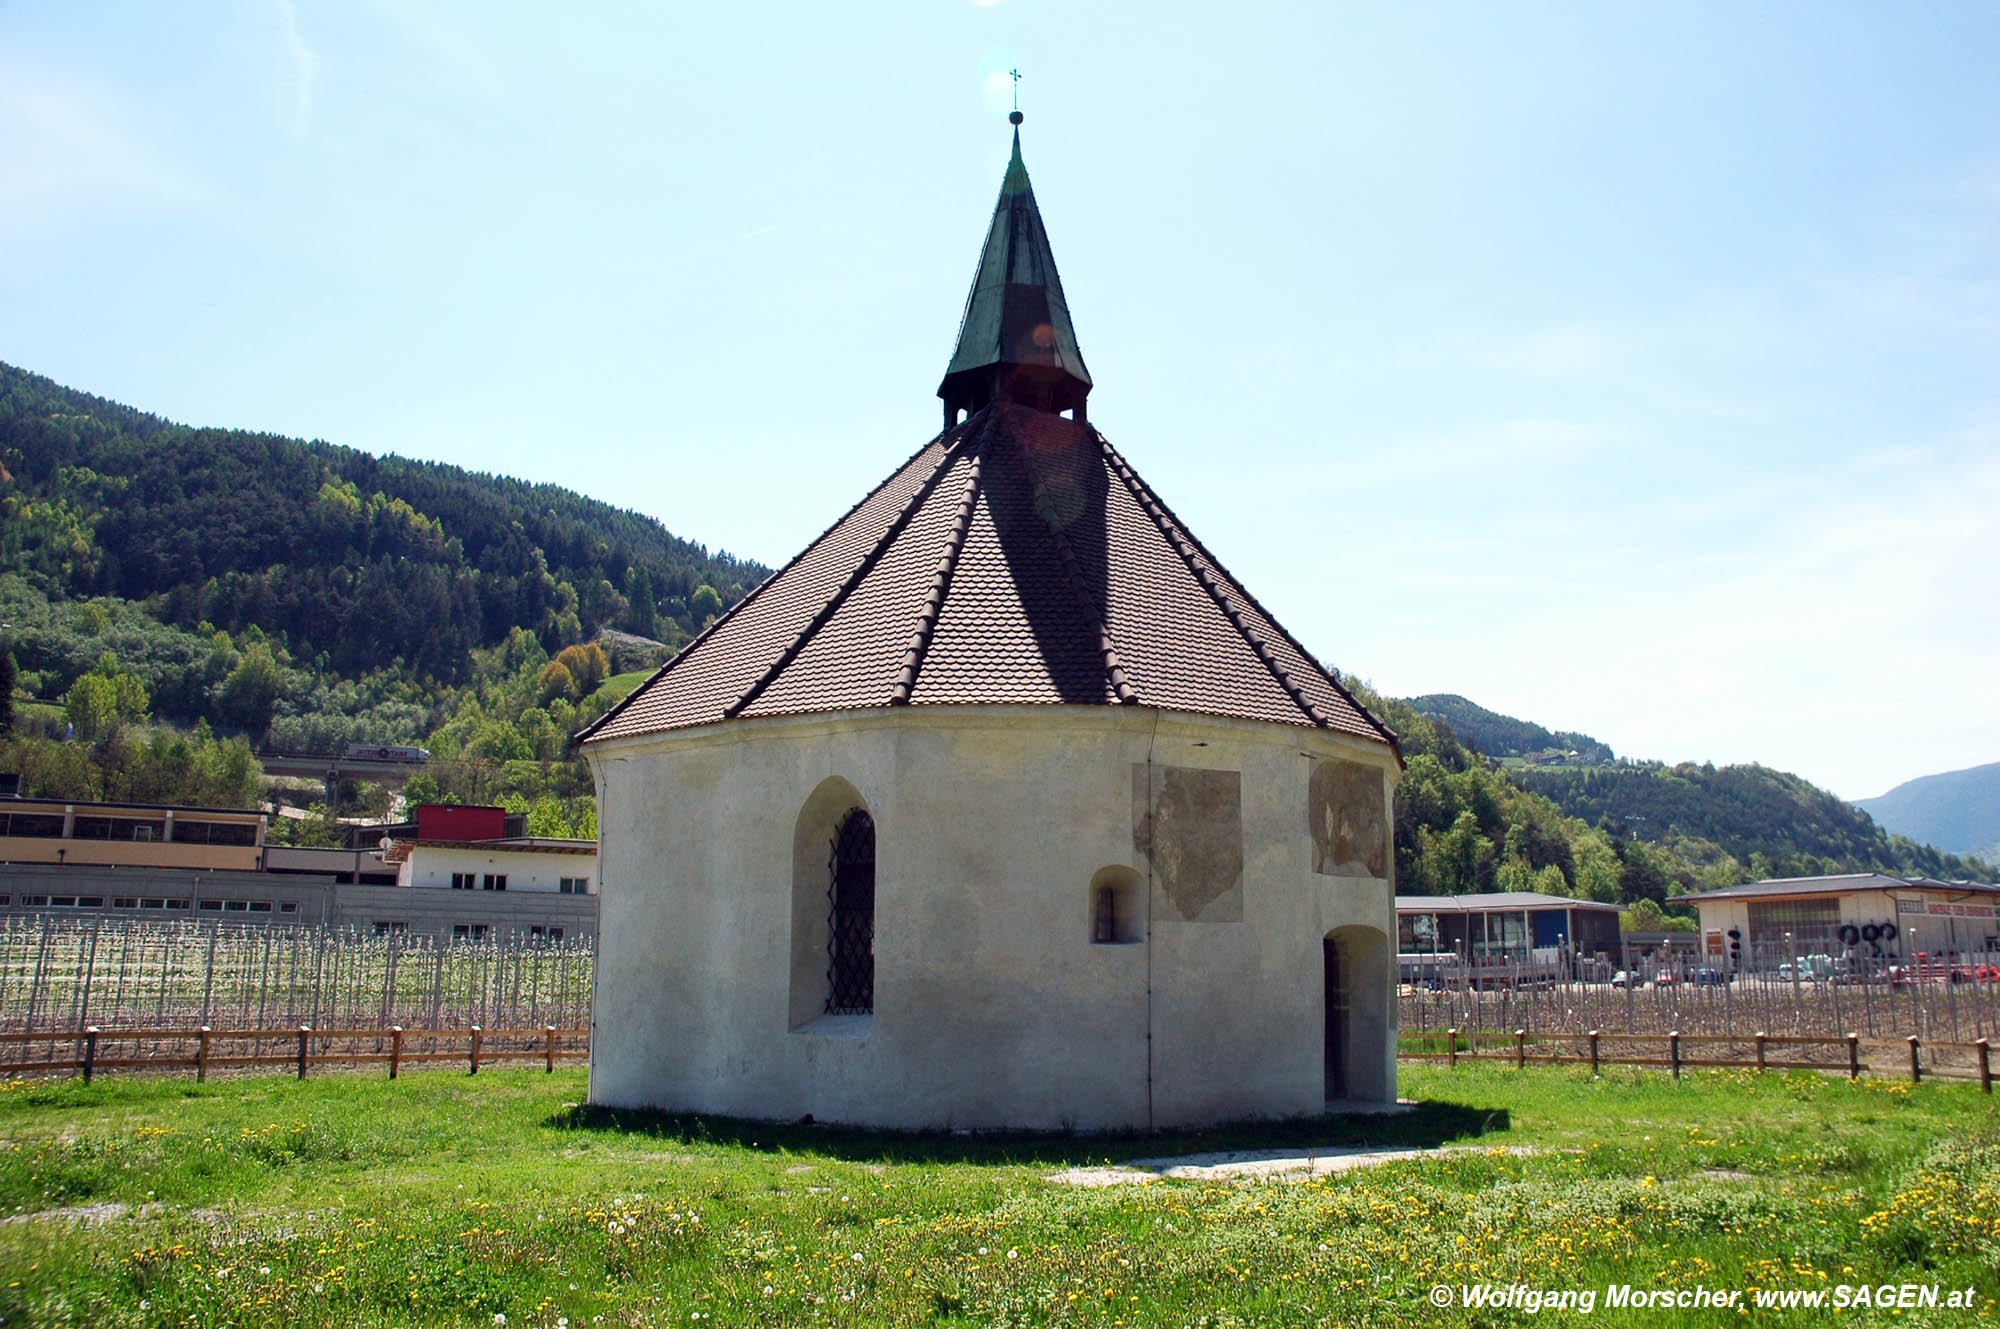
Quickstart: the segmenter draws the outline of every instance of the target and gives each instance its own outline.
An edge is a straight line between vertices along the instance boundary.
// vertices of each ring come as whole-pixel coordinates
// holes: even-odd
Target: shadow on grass
[[[558,1130],[614,1136],[636,1136],[685,1144],[715,1144],[774,1153],[814,1154],[852,1162],[908,1163],[1069,1164],[1219,1151],[1335,1147],[1433,1147],[1511,1128],[1509,1111],[1427,1100],[1407,1112],[1389,1116],[1338,1115],[1238,1122],[1199,1130],[1125,1131],[1100,1133],[1004,1131],[897,1131],[822,1124],[784,1123],[577,1104],[553,1114],[543,1124]]]

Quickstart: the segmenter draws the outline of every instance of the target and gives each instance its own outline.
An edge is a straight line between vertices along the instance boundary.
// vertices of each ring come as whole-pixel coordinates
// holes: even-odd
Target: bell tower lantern
[[[1023,118],[1018,110],[1009,115],[1014,128],[1012,153],[963,315],[957,345],[937,393],[942,402],[946,428],[998,399],[1083,421],[1092,381],[1081,355],[1046,232],[1022,158],[1019,127]]]

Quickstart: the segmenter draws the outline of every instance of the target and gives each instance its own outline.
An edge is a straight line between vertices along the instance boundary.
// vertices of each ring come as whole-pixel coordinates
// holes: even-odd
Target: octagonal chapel
[[[599,789],[601,898],[589,1098],[596,1104],[901,1127],[1109,1129],[1305,1114],[1396,1097],[1391,794],[1402,767],[1394,738],[1256,602],[1087,420],[1088,375],[1024,163],[1019,131],[943,382],[944,430],[581,737]]]

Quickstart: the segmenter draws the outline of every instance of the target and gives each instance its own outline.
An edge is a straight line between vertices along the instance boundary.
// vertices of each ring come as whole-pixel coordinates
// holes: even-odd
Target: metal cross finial
[[[1017,68],[1009,71],[1009,75],[1013,82],[1013,110],[1019,111],[1019,83],[1022,77]]]

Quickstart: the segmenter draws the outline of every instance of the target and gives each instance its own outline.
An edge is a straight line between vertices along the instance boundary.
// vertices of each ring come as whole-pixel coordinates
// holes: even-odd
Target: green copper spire
[[[1046,233],[1021,154],[1018,111],[1009,117],[1015,124],[1012,152],[963,316],[957,346],[938,390],[949,426],[959,411],[974,412],[997,397],[1054,412],[1074,410],[1080,420],[1092,381],[1082,359]]]

